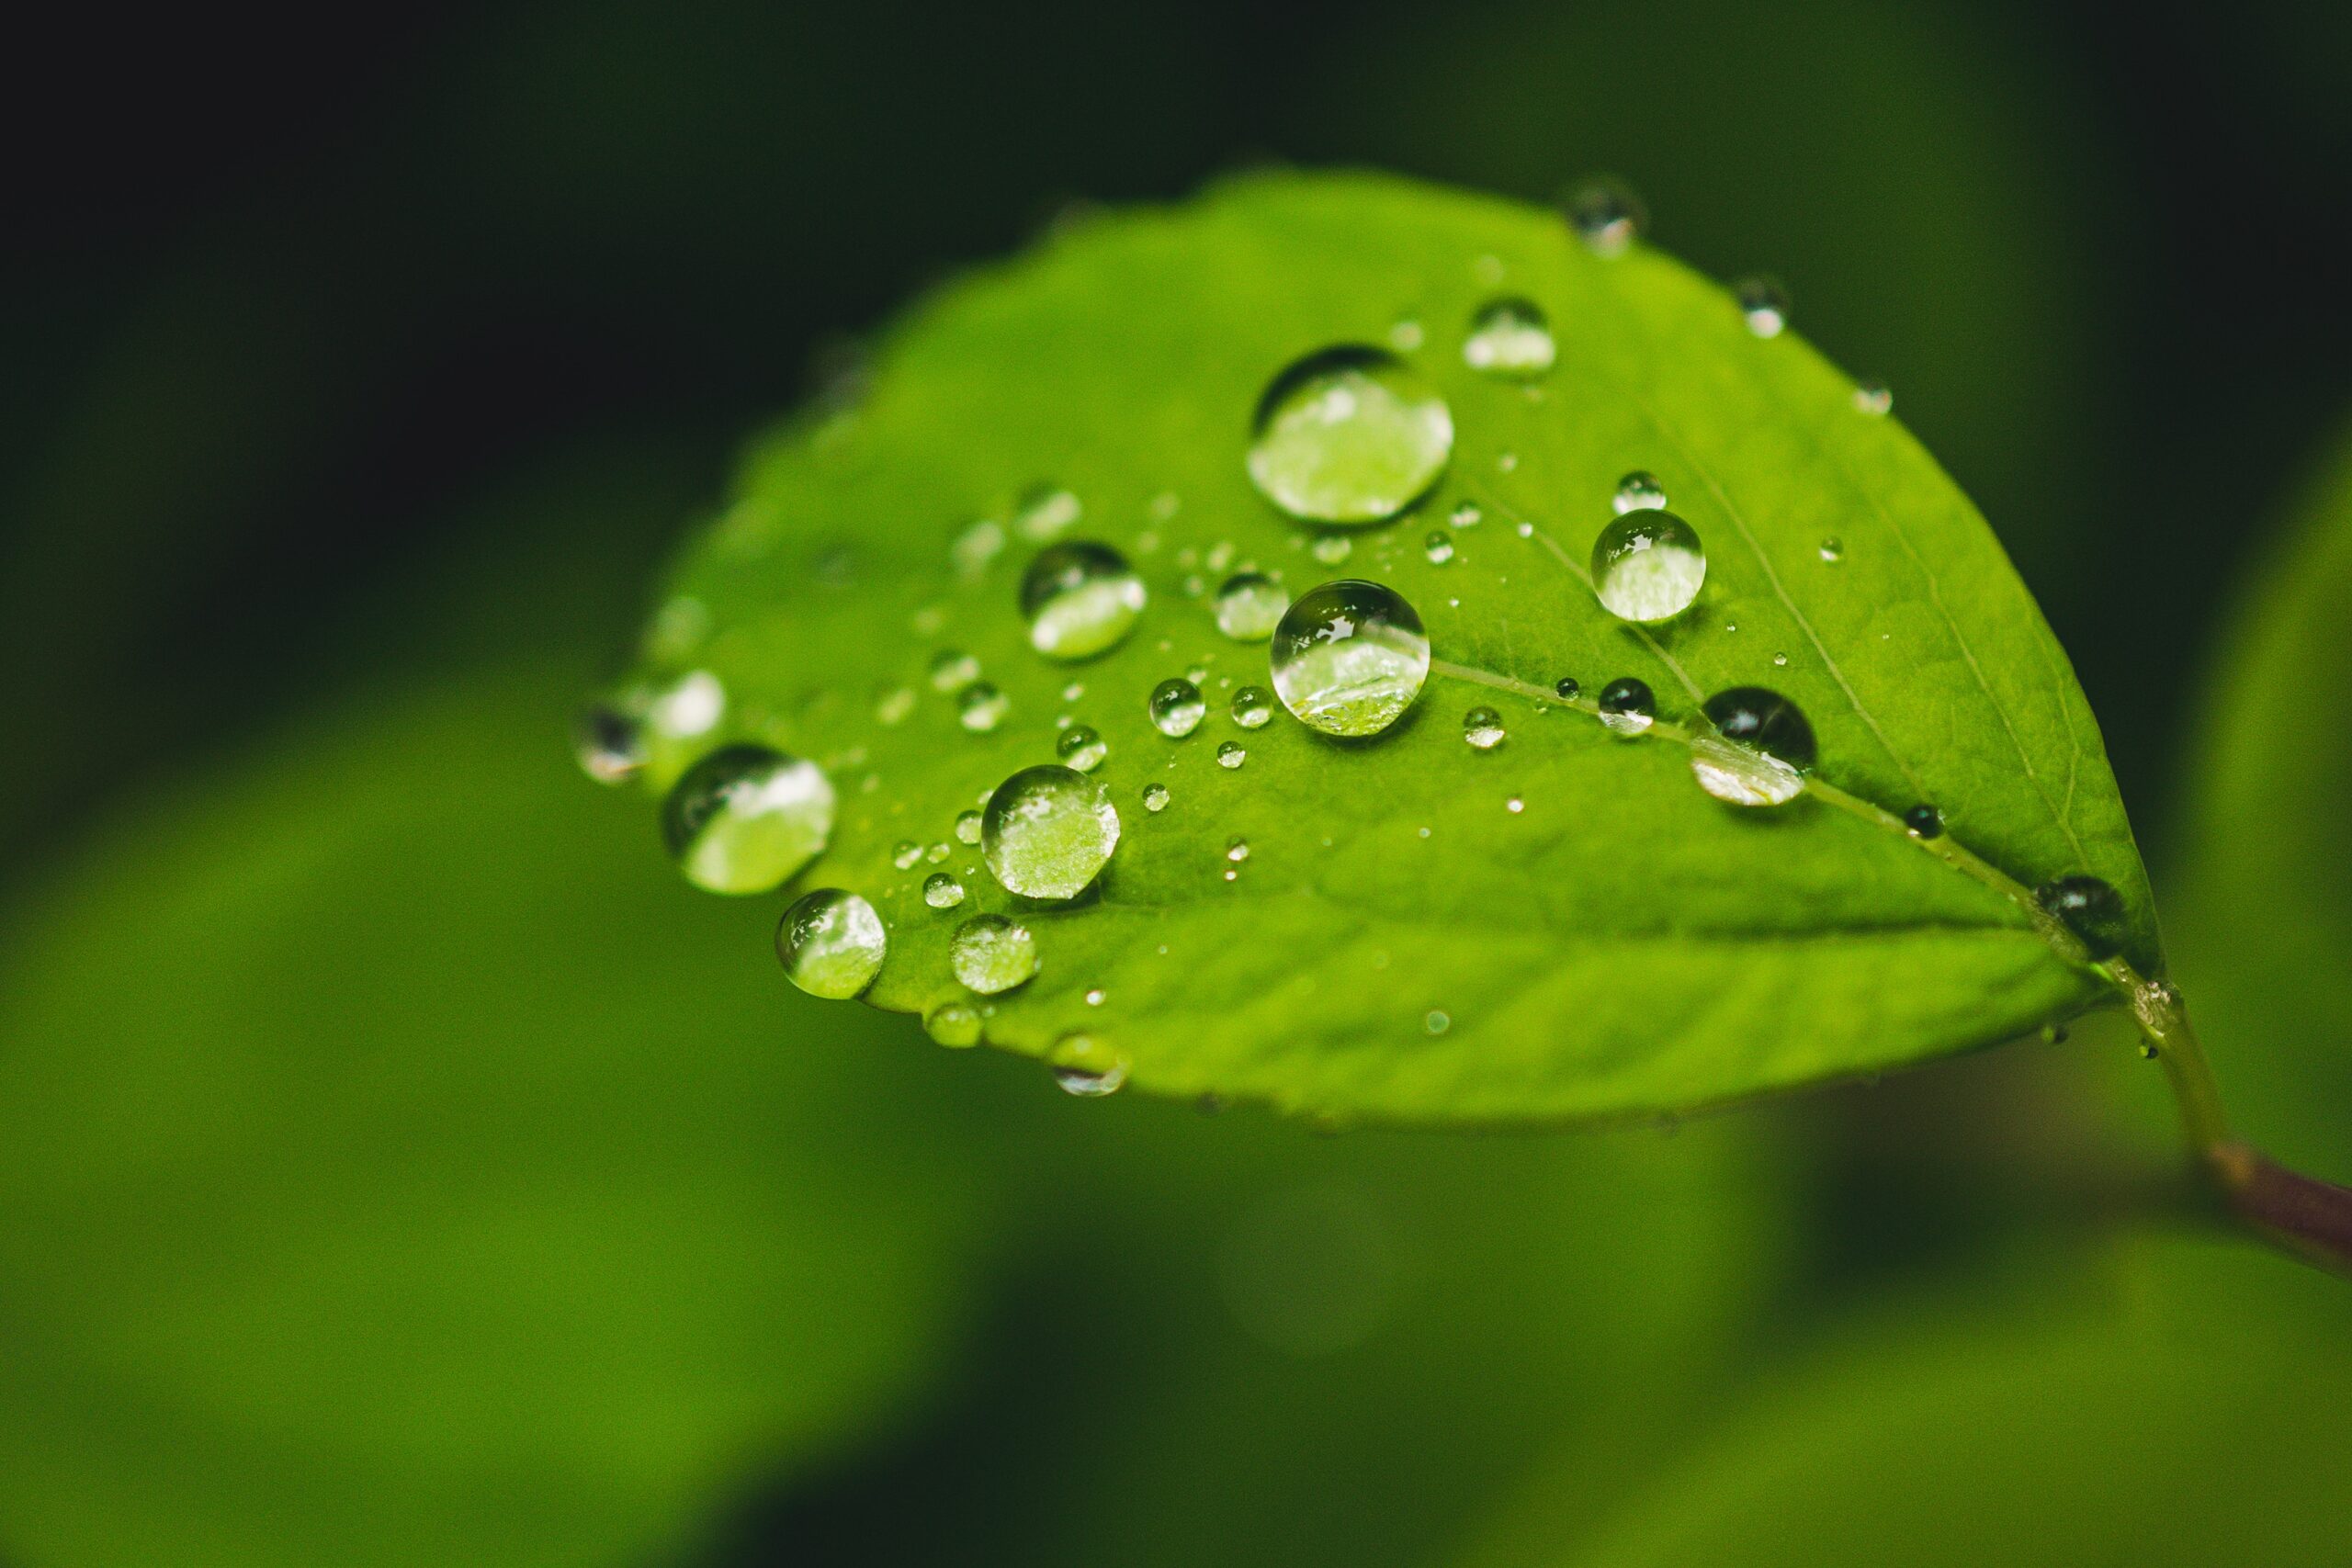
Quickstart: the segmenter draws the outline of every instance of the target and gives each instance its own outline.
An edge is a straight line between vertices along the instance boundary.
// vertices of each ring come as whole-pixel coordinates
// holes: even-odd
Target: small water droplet
[[[1204,563],[1208,569],[1214,571],[1223,571],[1232,565],[1236,553],[1235,547],[1231,542],[1221,540],[1212,546],[1205,554]]]
[[[1757,337],[1768,339],[1780,335],[1786,327],[1790,310],[1790,301],[1786,291],[1776,280],[1763,276],[1751,276],[1735,284],[1735,299],[1750,332]]]
[[[992,996],[1010,990],[1031,979],[1039,968],[1035,939],[1024,926],[1001,915],[979,915],[966,921],[956,930],[950,945],[951,966],[959,982],[978,994]]]
[[[1502,744],[1508,736],[1501,716],[1497,710],[1489,706],[1476,706],[1465,712],[1463,723],[1463,735],[1466,743],[1477,750],[1491,750]]]
[[[1496,466],[1498,472],[1508,474],[1516,470],[1520,460],[1518,455],[1514,452],[1507,450],[1498,454],[1496,459]]]
[[[937,692],[951,694],[962,690],[979,678],[980,671],[978,660],[969,654],[951,649],[943,649],[933,658],[929,673],[930,682]]]
[[[1655,721],[1655,700],[1651,688],[1639,678],[1624,677],[1611,682],[1600,692],[1597,704],[1601,723],[1618,734],[1634,735],[1647,730]]]
[[[1229,838],[1224,857],[1229,862],[1238,863],[1249,860],[1250,850],[1246,839],[1237,835]]]
[[[1535,530],[1532,522],[1522,520],[1515,525],[1515,531],[1518,536],[1523,539],[1533,537]]]
[[[929,1037],[941,1046],[960,1049],[978,1045],[982,1032],[982,1021],[979,1012],[968,1003],[951,1001],[933,1008],[924,1016],[924,1028]]]
[[[1275,633],[1269,660],[1275,689],[1284,705],[1298,720],[1326,734],[1362,738],[1380,733],[1399,720],[1419,694],[1430,668],[1430,645],[1419,615],[1406,600],[1386,586],[1358,580],[1342,580],[1317,586],[1293,604]]]
[[[1148,811],[1155,814],[1165,809],[1170,799],[1170,790],[1163,784],[1155,783],[1146,786],[1142,793],[1142,799]]]
[[[1690,607],[1701,592],[1706,573],[1706,557],[1696,531],[1674,513],[1645,508],[1619,517],[1602,529],[1593,547],[1589,568],[1597,597],[1607,610],[1625,621],[1650,624],[1669,620]]]
[[[978,577],[1004,548],[1007,541],[1004,528],[994,520],[981,519],[971,524],[957,535],[951,547],[951,559],[958,574],[966,578]]]
[[[689,882],[708,891],[725,894],[763,894],[787,882],[827,847],[833,820],[835,795],[831,782],[816,764],[753,745],[723,747],[698,761],[677,781],[665,801],[662,818],[665,841]]]
[[[1777,667],[1786,668],[1790,662],[1788,654],[1782,651],[1776,651],[1772,656],[1772,663]]]
[[[944,909],[958,907],[965,901],[966,890],[961,882],[951,873],[937,872],[925,878],[922,889],[925,904],[933,908]]]
[[[1013,518],[1014,528],[1022,537],[1036,544],[1053,541],[1077,523],[1083,513],[1080,500],[1069,491],[1049,484],[1041,484],[1027,491],[1017,504]]]
[[[1580,683],[1574,676],[1564,676],[1555,682],[1554,689],[1556,696],[1565,701],[1572,701],[1579,695],[1581,690]]]
[[[1828,536],[1822,540],[1818,551],[1820,559],[1826,563],[1837,563],[1843,559],[1844,547],[1841,539],[1836,536]]]
[[[1259,491],[1291,516],[1315,522],[1361,525],[1391,518],[1425,493],[1447,465],[1454,434],[1450,411],[1436,390],[1388,352],[1364,345],[1342,345],[1306,355],[1274,377],[1256,409],[1248,468]]]
[[[983,682],[976,682],[964,689],[958,700],[958,717],[963,728],[974,733],[985,733],[995,730],[1009,710],[1009,700],[995,685]]]
[[[1599,176],[1580,183],[1569,192],[1564,204],[1572,227],[1588,248],[1602,256],[1621,255],[1648,228],[1648,216],[1645,207],[1629,186],[1613,177]]]
[[[1077,771],[1048,763],[1015,773],[993,792],[983,816],[982,855],[1001,884],[1012,892],[1035,898],[1068,899],[1083,891],[1109,861],[1120,836],[1120,819],[1104,786]]]
[[[2035,897],[2041,908],[2075,934],[2094,959],[2104,960],[2120,952],[2129,931],[2121,896],[2106,881],[2086,874],[2057,878],[2037,888]]]
[[[887,690],[878,695],[876,702],[875,716],[877,722],[886,727],[894,727],[903,722],[914,710],[917,701],[916,694],[911,688],[901,686]]]
[[[689,739],[706,734],[717,727],[726,710],[726,690],[716,676],[706,671],[689,671],[650,703],[647,719],[654,729],[673,739]]]
[[[1072,703],[1081,700],[1085,694],[1085,688],[1082,682],[1072,680],[1062,688],[1061,694],[1064,701]]]
[[[1095,731],[1086,726],[1076,726],[1064,732],[1057,743],[1057,754],[1063,762],[1080,773],[1092,773],[1107,758],[1108,746]]]
[[[1127,636],[1145,607],[1148,595],[1143,582],[1118,551],[1100,543],[1075,541],[1051,547],[1038,554],[1024,575],[1020,596],[1021,609],[1030,624],[1030,640],[1038,652],[1060,660],[1085,659],[1109,650]]]
[[[923,852],[922,845],[910,840],[901,840],[894,848],[892,854],[892,863],[898,870],[910,870],[921,862]]]
[[[1939,808],[1931,804],[1922,803],[1911,807],[1902,816],[1906,830],[1914,837],[1924,840],[1931,840],[1941,836],[1944,830],[1943,818]]]
[[[1060,1036],[1048,1050],[1046,1058],[1057,1083],[1066,1093],[1087,1098],[1098,1098],[1116,1092],[1127,1078],[1127,1062],[1098,1036],[1085,1031],[1075,1031]]]
[[[1893,395],[1891,389],[1883,382],[1875,380],[1864,380],[1857,386],[1852,395],[1853,403],[1857,410],[1869,415],[1883,416],[1892,412]]]
[[[974,810],[966,810],[958,815],[955,821],[954,828],[955,836],[958,841],[967,845],[976,845],[979,843],[982,836],[982,818],[980,812]]]
[[[776,931],[775,948],[790,982],[808,994],[826,999],[850,999],[865,992],[880,971],[887,953],[887,934],[881,919],[865,898],[839,888],[822,888],[805,894],[784,913]]]
[[[647,761],[647,749],[639,725],[609,705],[592,705],[582,714],[575,729],[575,757],[582,772],[595,783],[617,786],[636,777]]]
[[[1172,739],[1181,739],[1193,734],[1205,716],[1206,705],[1204,695],[1193,680],[1173,678],[1160,682],[1151,692],[1148,705],[1151,722],[1161,734]]]
[[[1520,298],[1508,298],[1489,302],[1476,312],[1463,348],[1464,362],[1475,370],[1503,378],[1531,379],[1547,374],[1555,361],[1556,346],[1543,310],[1532,301]]]
[[[1101,1007],[1107,998],[1107,993],[1103,988],[1094,987],[1088,990],[1083,997],[1086,1004],[1091,1007]]]
[[[2160,1055],[2160,1046],[2154,1042],[2143,1041],[2139,1047],[2141,1055],[2143,1060],[2154,1060]],[[2060,1031],[2060,1038],[2064,1039],[2064,1032]]]
[[[1464,501],[1453,508],[1449,517],[1452,525],[1458,529],[1476,526],[1483,519],[1483,511],[1476,502]]]
[[[1264,642],[1271,637],[1289,602],[1287,592],[1272,578],[1260,572],[1243,571],[1229,578],[1219,587],[1215,603],[1215,615],[1220,632],[1238,642]]]
[[[1247,750],[1239,742],[1228,740],[1219,744],[1216,750],[1216,761],[1221,767],[1230,770],[1241,767],[1247,760]]]
[[[1525,804],[1522,796],[1513,795],[1507,798],[1505,804],[1507,812],[1516,815],[1523,813]]]
[[[1612,497],[1613,510],[1620,514],[1645,509],[1664,509],[1667,504],[1667,496],[1659,480],[1648,471],[1635,470],[1622,476]]]
[[[1426,1014],[1423,1022],[1425,1032],[1432,1036],[1443,1035],[1450,1028],[1452,1020],[1449,1014],[1443,1010],[1432,1010]]]
[[[925,860],[933,864],[944,863],[948,857],[951,852],[945,842],[934,842],[925,853]]]
[[[1454,547],[1449,535],[1442,531],[1431,531],[1424,540],[1424,549],[1428,559],[1433,564],[1444,565],[1453,559]]]
[[[2044,1043],[2052,1044],[2064,1043],[2068,1037],[2067,1032],[2064,1026],[2056,1023],[2049,1023],[2042,1026],[2039,1032],[2040,1038]]]
[[[1352,542],[1346,535],[1324,534],[1316,538],[1311,548],[1312,553],[1318,561],[1327,565],[1337,565],[1346,560],[1352,551]]]
[[[1393,323],[1387,334],[1389,344],[1399,352],[1409,352],[1419,349],[1424,342],[1425,334],[1421,323],[1415,320],[1404,319]]]
[[[1272,702],[1263,688],[1247,684],[1237,691],[1232,699],[1229,712],[1233,722],[1246,729],[1261,728],[1270,722],[1272,713]]]

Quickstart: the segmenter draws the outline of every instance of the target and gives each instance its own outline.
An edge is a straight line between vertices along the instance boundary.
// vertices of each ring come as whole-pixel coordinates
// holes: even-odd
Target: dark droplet
[[[1600,693],[1597,703],[1602,722],[1611,729],[1623,734],[1634,734],[1648,729],[1655,716],[1655,698],[1647,683],[1636,678],[1625,677],[1610,682]]]
[[[1555,685],[1555,694],[1561,700],[1574,700],[1580,693],[1580,684],[1575,677],[1562,677]]]
[[[1922,803],[1911,807],[1904,813],[1903,819],[1906,829],[1915,837],[1924,840],[1940,837],[1944,829],[1943,819],[1939,809],[1931,804]]]
[[[1799,769],[1810,768],[1816,760],[1816,743],[1811,726],[1798,707],[1783,695],[1762,687],[1736,687],[1715,694],[1704,704],[1704,713],[1725,740],[1765,753]]]
[[[2093,958],[2102,960],[2115,956],[2122,948],[2126,933],[2125,911],[2119,893],[2106,881],[2091,875],[2067,875],[2044,884],[2034,895],[2041,908],[2062,923],[2082,941]]]

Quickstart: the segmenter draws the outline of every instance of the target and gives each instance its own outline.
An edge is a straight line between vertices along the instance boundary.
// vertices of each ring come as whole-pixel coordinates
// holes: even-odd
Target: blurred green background
[[[1849,0],[1026,7],[492,3],[343,17],[201,14],[45,21],[6,103],[9,235],[0,277],[0,692],[15,722],[0,788],[0,1563],[1059,1563],[2343,1562],[2352,1521],[2352,1289],[2143,1213],[2169,1157],[2170,1106],[2113,1026],[1696,1124],[1550,1139],[1346,1134],[1138,1100],[1067,1101],[1026,1062],[930,1047],[910,1023],[800,998],[763,957],[773,912],[692,896],[663,864],[648,812],[582,784],[566,754],[569,713],[628,646],[644,583],[762,423],[854,366],[857,339],[929,282],[1014,248],[1073,203],[1170,198],[1236,165],[1364,162],[1532,197],[1608,169],[1647,196],[1657,241],[1710,272],[1773,271],[1830,355],[1894,386],[1898,410],[1984,507],[2076,660],[2175,919],[2192,1001],[2202,965],[2230,1006],[2211,1047],[2245,1123],[2325,1174],[2352,1178],[2341,949],[2250,969],[2231,950],[2266,900],[2183,862],[2238,855],[2230,823],[2183,831],[2199,753],[2261,660],[2215,664],[2242,578],[2270,558],[2352,400],[2352,11],[2277,0],[2153,15],[2098,6]],[[2341,886],[2348,852],[2323,833],[2260,863],[2267,878]],[[2351,690],[2321,675],[2282,710],[2330,733]]]

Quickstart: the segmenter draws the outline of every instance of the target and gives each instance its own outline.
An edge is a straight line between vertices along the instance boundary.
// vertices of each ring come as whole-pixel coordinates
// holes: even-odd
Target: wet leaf
[[[1674,1109],[1987,1044],[2095,1002],[2102,984],[2022,892],[2061,874],[2095,874],[2121,890],[2126,954],[2159,963],[2144,879],[2092,718],[2054,640],[1979,515],[1895,422],[1856,406],[1853,385],[1791,333],[1758,337],[1724,291],[1646,248],[1603,259],[1547,212],[1376,176],[1244,180],[1189,208],[1107,218],[934,299],[887,342],[864,405],[796,425],[754,457],[736,501],[674,573],[631,691],[650,714],[690,676],[712,676],[727,698],[718,720],[658,733],[649,779],[658,788],[716,744],[758,741],[822,763],[841,798],[831,850],[799,880],[868,897],[892,933],[873,1003],[915,1012],[963,996],[947,957],[956,926],[979,911],[1015,916],[1035,932],[1043,968],[986,1020],[993,1043],[1119,1062],[1139,1088],[1254,1097],[1327,1114],[1441,1122],[1543,1119]],[[1224,637],[1212,610],[1222,575],[1255,565],[1296,594],[1335,577],[1386,583],[1419,610],[1436,663],[1411,712],[1377,739],[1336,741],[1281,713],[1259,729],[1228,716],[1240,688],[1272,684],[1266,646]],[[1442,398],[1453,434],[1447,468],[1399,521],[1316,535],[1265,500],[1243,460],[1262,394],[1301,358],[1346,344],[1395,352],[1408,379],[1361,381],[1395,428],[1428,438],[1423,386]],[[953,825],[1016,770],[1056,760],[1061,720],[1097,731],[1109,753],[1095,773],[1123,819],[1118,848],[1092,891],[1066,905],[1012,897]],[[1641,635],[1600,608],[1582,570],[1623,473],[1648,469],[1705,545],[1707,579],[1695,606]],[[1774,688],[1801,707],[1819,745],[1814,788],[1779,809],[1726,807],[1694,783],[1690,725],[1703,697],[1734,686]],[[1023,616],[1023,577],[1046,542],[1107,544],[1133,563],[1149,603],[1124,641],[1083,661],[1041,656]],[[1474,370],[1462,353],[1476,312],[1504,295],[1532,302],[1556,338],[1556,364],[1533,380]],[[1261,461],[1258,483],[1356,523],[1423,479],[1419,451],[1349,492]],[[1593,694],[1629,674],[1656,690],[1661,724],[1630,740],[1594,721]],[[1211,716],[1182,739],[1149,724],[1148,694],[1197,668]],[[969,899],[935,910],[893,851],[941,843]],[[1941,807],[1946,836],[1912,840],[1898,815],[1923,801]],[[1464,713],[1496,707],[1502,743],[1465,746]],[[1561,676],[1583,682],[1579,707],[1552,698]],[[1286,381],[1270,420],[1297,412]]]

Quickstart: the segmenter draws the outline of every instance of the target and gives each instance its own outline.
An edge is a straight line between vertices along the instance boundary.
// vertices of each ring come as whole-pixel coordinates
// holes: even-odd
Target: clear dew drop
[[[700,760],[679,779],[663,803],[662,826],[666,844],[689,882],[710,892],[735,895],[764,893],[787,882],[827,847],[833,821],[836,796],[829,778],[813,763],[754,745],[727,746]]]
[[[1589,568],[1596,594],[1605,610],[1623,620],[1648,625],[1669,620],[1690,607],[1701,592],[1707,572],[1704,551],[1696,531],[1674,513],[1645,508],[1619,517],[1603,528],[1593,547]]]
[[[983,682],[977,682],[964,689],[958,700],[958,718],[963,728],[973,733],[988,733],[998,728],[1009,709],[1009,700],[995,685]]]
[[[1939,808],[1930,803],[1921,803],[1909,807],[1902,816],[1906,831],[1912,836],[1921,840],[1931,840],[1940,837],[1944,830],[1943,818]]]
[[[967,578],[979,577],[1006,547],[1007,539],[1003,526],[990,518],[974,522],[958,533],[950,547],[951,560],[958,575]]]
[[[910,687],[898,686],[885,691],[876,696],[874,715],[877,722],[886,727],[896,727],[912,714],[917,703],[917,695]]]
[[[1229,862],[1237,864],[1247,861],[1250,854],[1250,849],[1246,838],[1237,835],[1229,838],[1224,857]]]
[[[1077,726],[1062,733],[1057,744],[1057,754],[1064,763],[1080,773],[1091,773],[1101,766],[1107,756],[1108,745],[1091,728]]]
[[[925,1015],[923,1023],[926,1033],[937,1044],[960,1050],[977,1045],[982,1034],[982,1019],[978,1010],[965,1002],[952,1001],[935,1006]]]
[[[1776,667],[1786,668],[1790,662],[1789,657],[1785,652],[1776,651],[1772,656],[1772,662]]]
[[[969,654],[952,649],[943,649],[933,659],[928,677],[933,689],[944,694],[960,691],[978,679],[981,671],[978,660]]]
[[[1790,311],[1790,299],[1785,290],[1776,280],[1763,276],[1753,276],[1738,281],[1734,289],[1736,300],[1749,331],[1757,337],[1767,339],[1777,337],[1785,330]]]
[[[976,845],[980,842],[982,832],[982,818],[980,812],[974,810],[966,810],[958,815],[954,823],[955,837],[959,842],[968,845]]]
[[[1718,693],[1702,705],[1715,733],[1693,738],[1690,761],[1694,776],[1709,795],[1740,807],[1779,806],[1795,798],[1803,790],[1803,772],[1815,761],[1816,748],[1813,730],[1800,709],[1780,694],[1760,687],[1739,687]]]
[[[1080,660],[1105,652],[1127,637],[1145,607],[1148,591],[1123,555],[1107,546],[1085,540],[1051,546],[1035,558],[1023,579],[1019,603],[1030,627],[1030,640],[1038,652],[1057,660]]]
[[[647,761],[648,751],[640,726],[609,704],[592,705],[582,714],[575,728],[575,758],[583,773],[594,782],[608,785],[621,784],[636,777]]]
[[[1432,1010],[1424,1015],[1423,1026],[1426,1032],[1432,1036],[1443,1035],[1451,1028],[1452,1021],[1450,1014],[1441,1010]]]
[[[1874,416],[1883,416],[1891,412],[1893,402],[1893,392],[1885,383],[1875,380],[1866,380],[1857,385],[1852,395],[1853,404],[1859,412]]]
[[[1290,600],[1280,583],[1265,574],[1246,570],[1227,578],[1218,590],[1215,601],[1215,617],[1220,632],[1238,642],[1264,642],[1270,638]]]
[[[1843,541],[1834,536],[1823,539],[1818,548],[1819,558],[1824,562],[1834,564],[1842,560],[1845,551]]]
[[[992,996],[1006,992],[1028,981],[1036,973],[1039,962],[1035,940],[1024,925],[1000,915],[979,915],[965,921],[956,931],[950,943],[950,965],[958,981],[975,993]]]
[[[1393,517],[1425,493],[1447,466],[1454,434],[1450,411],[1434,389],[1384,349],[1344,344],[1308,355],[1278,373],[1259,401],[1247,465],[1259,491],[1294,518],[1327,524],[1364,525]]]
[[[1564,676],[1555,682],[1554,689],[1555,695],[1564,701],[1573,701],[1580,694],[1581,685],[1577,679],[1572,676]]]
[[[1620,735],[1637,735],[1650,728],[1655,721],[1656,710],[1654,694],[1646,682],[1637,678],[1624,677],[1611,682],[1601,690],[1597,702],[1600,718],[1606,728]]]
[[[1505,805],[1507,812],[1515,815],[1522,814],[1525,808],[1524,799],[1518,795],[1512,795],[1506,798]]]
[[[1660,481],[1652,474],[1645,470],[1634,470],[1622,477],[1611,498],[1614,511],[1620,514],[1645,509],[1664,509],[1667,504],[1667,495]]]
[[[1102,784],[1066,766],[1047,764],[1023,770],[1001,784],[991,795],[983,815],[982,856],[1001,884],[1011,892],[1035,898],[1068,899],[1085,890],[1109,861],[1120,837],[1120,818]]]
[[[1218,765],[1228,770],[1240,768],[1246,761],[1248,753],[1246,748],[1237,741],[1227,740],[1219,744],[1216,755]]]
[[[1463,722],[1463,734],[1464,741],[1473,748],[1483,750],[1492,750],[1501,745],[1507,738],[1507,732],[1499,712],[1489,706],[1476,706],[1466,711]]]
[[[1476,502],[1464,501],[1456,505],[1450,513],[1449,520],[1453,526],[1458,529],[1476,526],[1483,519],[1483,511]]]
[[[1430,645],[1419,616],[1403,597],[1384,585],[1359,580],[1340,580],[1314,588],[1293,604],[1272,638],[1270,661],[1274,688],[1284,706],[1304,724],[1328,734],[1355,739],[1382,733],[1401,718],[1420,693],[1430,668]]]
[[[1463,348],[1464,362],[1474,370],[1499,378],[1532,380],[1551,371],[1556,356],[1556,346],[1543,310],[1524,298],[1506,298],[1487,303],[1476,313]]]
[[[1082,1098],[1100,1098],[1115,1092],[1125,1084],[1128,1070],[1126,1060],[1099,1036],[1085,1031],[1073,1031],[1059,1037],[1048,1049],[1046,1058],[1057,1084],[1067,1093]]]
[[[1612,177],[1601,176],[1583,181],[1568,192],[1563,204],[1571,226],[1589,249],[1602,256],[1621,255],[1648,227],[1648,214],[1645,205],[1627,185]]]
[[[2036,889],[2035,897],[2041,908],[2074,932],[2094,959],[2104,960],[2120,953],[2128,933],[2126,912],[2120,897],[2110,884],[2093,875],[2078,874],[2056,878]]]
[[[716,676],[706,671],[688,671],[652,700],[648,712],[648,722],[654,730],[673,739],[690,739],[704,735],[715,728],[725,715],[727,703],[725,688]]]
[[[1078,497],[1068,490],[1051,484],[1041,484],[1025,492],[1016,505],[1012,526],[1023,538],[1035,543],[1047,543],[1058,537],[1080,520],[1083,510]]]
[[[1146,786],[1142,792],[1143,804],[1148,812],[1156,814],[1165,809],[1170,801],[1170,791],[1163,784],[1155,783]]]
[[[1205,718],[1206,704],[1204,695],[1193,680],[1172,677],[1160,682],[1150,693],[1148,706],[1152,724],[1162,735],[1174,739],[1190,736]]]
[[[780,920],[775,938],[777,954],[791,983],[805,993],[826,999],[850,999],[865,992],[882,968],[887,953],[887,934],[881,919],[865,898],[837,887],[810,891],[790,906]]]
[[[1245,729],[1258,729],[1269,723],[1272,716],[1272,700],[1263,689],[1253,685],[1246,685],[1236,691],[1232,699],[1229,713],[1234,723]]]
[[[940,909],[957,908],[965,901],[966,890],[962,884],[952,873],[937,872],[925,878],[922,889],[925,903],[931,908]]]
[[[1337,565],[1346,560],[1352,552],[1352,541],[1345,535],[1328,534],[1317,536],[1310,550],[1318,562],[1327,565]]]
[[[942,863],[947,859],[951,852],[945,842],[933,842],[925,853],[925,859],[932,863]]]
[[[1424,554],[1432,564],[1443,565],[1451,561],[1454,555],[1454,545],[1448,534],[1442,530],[1430,533],[1424,540]]]
[[[922,861],[923,851],[920,844],[910,840],[901,840],[894,847],[891,857],[893,865],[901,871],[913,869]]]

